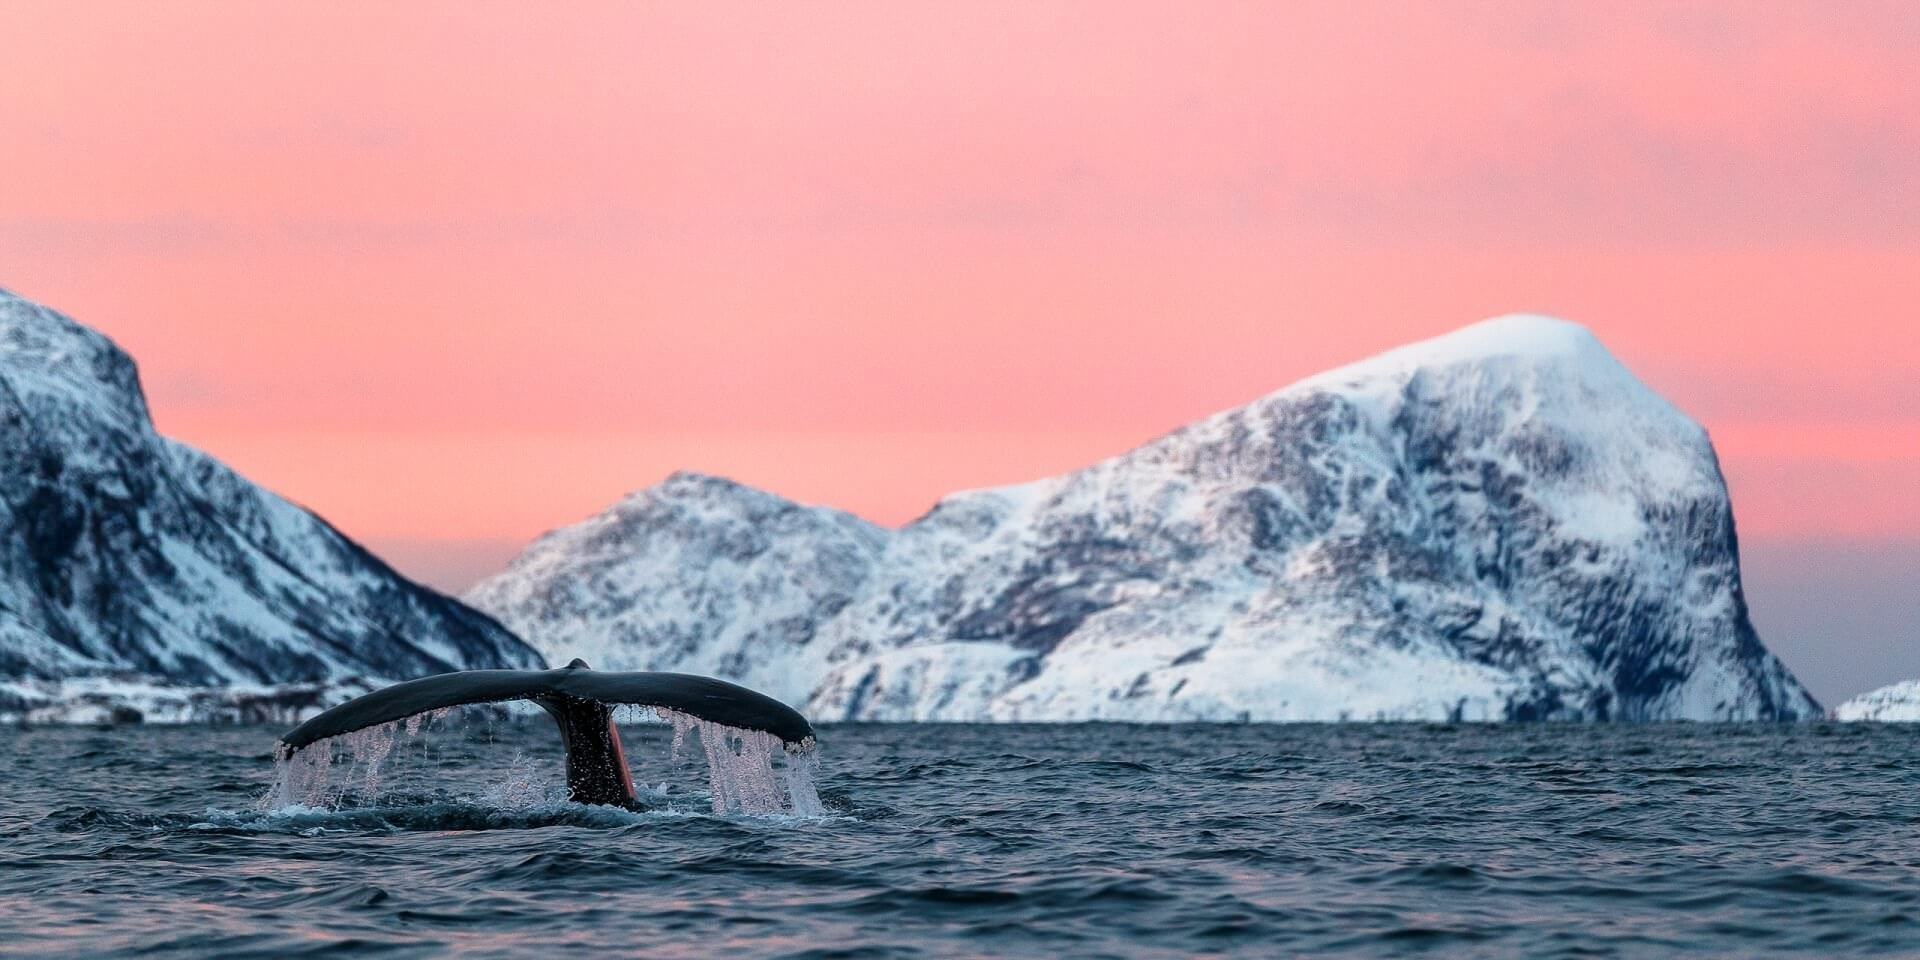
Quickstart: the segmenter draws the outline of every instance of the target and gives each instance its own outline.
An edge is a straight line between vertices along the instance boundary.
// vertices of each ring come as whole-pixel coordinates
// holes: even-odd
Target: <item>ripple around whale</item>
[[[1920,732],[1897,727],[1217,727],[828,727],[820,787],[832,815],[821,820],[712,814],[700,757],[669,758],[670,729],[633,728],[630,758],[651,812],[563,803],[551,730],[541,720],[481,722],[394,751],[379,791],[341,793],[332,809],[254,809],[270,767],[268,729],[140,729],[0,732],[0,953],[42,956],[544,955],[558,943],[601,952],[755,957],[948,955],[1177,957],[1209,952],[1231,955],[1554,957],[1907,956],[1920,940]]]

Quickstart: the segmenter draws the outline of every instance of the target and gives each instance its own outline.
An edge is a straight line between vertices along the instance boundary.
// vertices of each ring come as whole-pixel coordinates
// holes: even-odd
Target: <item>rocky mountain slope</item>
[[[537,666],[540,656],[490,618],[408,580],[317,517],[253,485],[211,457],[154,433],[133,361],[105,337],[47,309],[0,290],[0,681],[46,681],[113,674],[178,685],[317,683],[357,676],[402,678],[459,668]]]
[[[604,669],[668,669],[728,676],[805,707],[816,720],[1792,719],[1820,716],[1820,707],[1761,643],[1747,617],[1730,500],[1706,432],[1638,381],[1583,328],[1550,318],[1506,316],[1310,379],[1073,474],[1021,486],[956,494],[897,532],[709,477],[682,473],[581,525],[552,533],[467,597],[558,661],[580,655]]]
[[[1920,722],[1920,679],[1900,682],[1859,695],[1837,706],[1833,712],[1834,719],[1842,721],[1893,722]]]

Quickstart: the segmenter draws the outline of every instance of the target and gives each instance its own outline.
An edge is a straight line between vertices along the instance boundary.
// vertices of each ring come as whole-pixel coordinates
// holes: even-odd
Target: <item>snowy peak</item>
[[[0,355],[14,373],[41,371],[46,374],[91,377],[93,363],[104,358],[114,364],[130,364],[130,359],[104,335],[78,324],[57,312],[34,303],[4,289],[0,289]]]
[[[1563,375],[1572,374],[1588,381],[1631,387],[1652,394],[1584,325],[1542,315],[1516,314],[1488,319],[1427,340],[1416,342],[1311,377],[1281,392],[1304,388],[1329,389],[1341,384],[1358,384],[1381,380],[1403,380],[1419,370],[1436,371],[1465,366],[1485,372],[1522,369],[1550,369]]]
[[[1511,412],[1528,416],[1594,418],[1612,406],[1632,413],[1636,419],[1691,438],[1704,433],[1693,421],[1640,380],[1584,326],[1552,317],[1520,314],[1492,318],[1428,340],[1411,344],[1301,381],[1274,396],[1318,391],[1340,393],[1361,404],[1388,402],[1407,384],[1423,381],[1468,388],[1504,403]]]
[[[825,508],[809,507],[720,476],[689,471],[677,471],[658,484],[632,492],[602,514],[570,527],[548,532],[512,563],[516,566],[578,555],[607,555],[623,560],[654,531],[676,529],[689,525],[738,528],[745,537],[757,532],[777,532],[797,526],[844,529],[852,537],[872,539],[884,536],[884,530],[849,514]]]
[[[108,338],[52,310],[0,289],[0,383],[16,394],[105,418],[122,430],[151,433],[151,426],[135,362]]]
[[[1599,366],[1618,364],[1600,341],[1583,325],[1553,317],[1529,314],[1511,314],[1484,320],[1426,340],[1406,345],[1324,374],[1329,378],[1348,374],[1359,375],[1401,368],[1443,366],[1464,363],[1482,363],[1494,358],[1507,357],[1559,362],[1568,361]]]
[[[9,294],[0,297],[0,680],[134,674],[169,684],[324,682],[354,676],[399,678],[475,666],[535,666],[540,657],[491,619],[405,579],[313,514],[257,487],[211,457],[154,434],[133,361],[107,338],[53,311]]]
[[[887,540],[887,531],[843,512],[806,506],[719,477],[678,472],[659,485],[634,493],[601,515],[540,538],[502,574],[475,587],[467,599],[481,608],[521,611],[529,621],[538,620],[556,663],[580,656],[601,669],[658,669],[726,676],[799,702],[806,694],[781,657],[809,644],[819,629],[859,594]]]
[[[590,661],[624,669],[700,669],[752,683],[828,719],[1168,720],[1489,719],[1783,719],[1817,715],[1820,709],[1753,633],[1741,589],[1731,507],[1706,433],[1625,370],[1585,328],[1547,317],[1501,317],[1311,378],[1074,473],[1012,487],[951,494],[920,520],[891,532],[712,478],[680,477],[588,523],[542,540],[514,568],[469,596],[557,659],[587,649]],[[625,532],[615,540],[595,539],[619,515]]]
[[[633,492],[623,500],[616,510],[644,511],[670,504],[707,507],[719,504],[730,504],[732,508],[744,511],[778,511],[795,508],[799,505],[778,496],[718,475],[683,470],[674,472],[658,485]]]

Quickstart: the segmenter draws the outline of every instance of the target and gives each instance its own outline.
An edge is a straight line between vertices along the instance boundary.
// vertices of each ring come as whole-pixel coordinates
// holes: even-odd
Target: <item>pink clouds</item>
[[[897,522],[950,488],[1051,473],[1386,346],[1514,309],[1558,313],[1591,325],[1622,358],[1716,431],[1748,533],[1919,533],[1911,490],[1920,489],[1920,340],[1909,328],[1919,297],[1920,19],[1903,5],[1213,4],[1204,14],[1153,4],[574,6],[566,17],[533,6],[10,5],[3,20],[9,82],[0,86],[0,282],[106,329],[141,357],[161,423],[370,537],[514,539],[575,518],[679,465],[709,469]]]

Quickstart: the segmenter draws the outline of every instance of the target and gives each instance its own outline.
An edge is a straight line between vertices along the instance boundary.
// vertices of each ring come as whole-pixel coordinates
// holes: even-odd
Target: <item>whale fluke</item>
[[[805,718],[787,705],[749,689],[717,679],[685,674],[646,672],[595,672],[578,658],[566,667],[544,671],[480,670],[442,674],[400,683],[343,703],[316,716],[280,737],[283,750],[289,754],[325,739],[442,708],[525,699],[539,705],[555,720],[565,744],[569,798],[575,802],[633,807],[637,803],[612,711],[611,704],[632,704],[670,710],[724,726],[769,733],[794,750],[810,746],[814,733]]]

